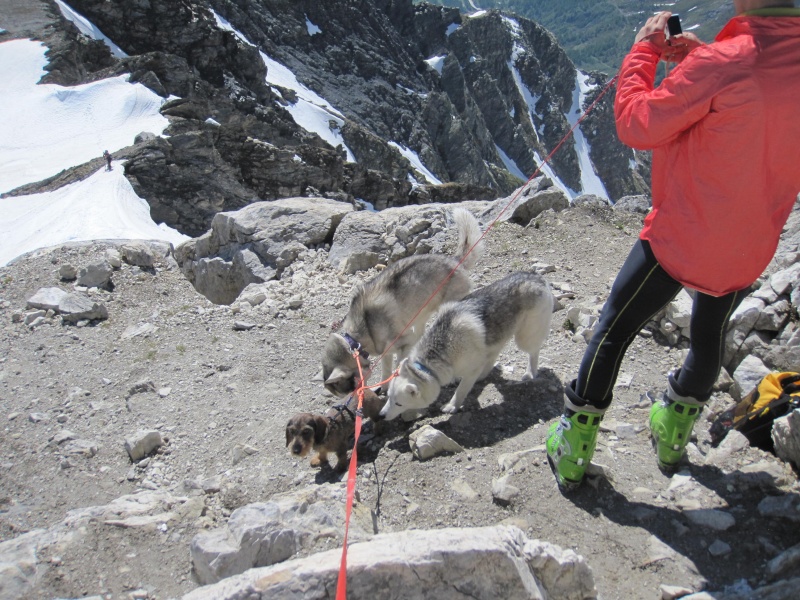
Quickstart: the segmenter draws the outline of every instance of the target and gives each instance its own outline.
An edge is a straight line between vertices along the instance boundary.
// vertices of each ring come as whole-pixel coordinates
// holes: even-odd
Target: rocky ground
[[[36,290],[52,285],[72,290],[57,274],[65,263],[80,268],[103,257],[111,243],[97,242],[39,252],[0,270],[0,541],[63,522],[69,510],[98,505],[141,490],[167,491],[191,499],[193,509],[171,527],[125,527],[103,524],[86,528],[81,546],[52,547],[38,560],[46,565],[34,598],[175,598],[196,588],[188,547],[196,533],[223,525],[234,508],[306,486],[326,486],[339,479],[331,469],[311,469],[308,459],[296,460],[285,449],[284,426],[299,411],[323,412],[334,400],[314,378],[330,324],[344,315],[355,279],[376,274],[340,275],[327,264],[325,249],[310,252],[273,288],[271,299],[245,310],[211,304],[186,281],[170,258],[147,270],[125,264],[113,274],[113,291],[89,291],[108,306],[108,320],[71,326],[51,317],[33,328],[15,320]],[[542,215],[530,227],[500,224],[486,238],[487,252],[474,271],[477,285],[538,263],[555,267],[545,275],[561,298],[535,381],[521,383],[525,357],[511,346],[502,353],[498,369],[474,389],[463,412],[449,417],[436,411],[414,423],[393,422],[367,429],[359,455],[358,496],[374,513],[379,532],[514,523],[531,537],[574,550],[589,561],[601,599],[661,598],[661,585],[683,586],[689,590],[757,587],[765,582],[765,561],[797,543],[797,522],[786,516],[766,515],[759,505],[765,497],[798,494],[796,472],[773,456],[751,448],[711,453],[707,421],[699,423],[688,461],[680,474],[669,478],[658,469],[647,436],[648,392],[662,389],[666,372],[680,364],[683,352],[646,333],[636,338],[622,366],[620,382],[594,457],[603,472],[567,498],[558,492],[544,455],[546,428],[560,412],[564,386],[574,375],[586,343],[571,332],[565,311],[574,304],[590,305],[603,299],[640,226],[640,216],[607,210],[576,208]],[[411,457],[408,433],[430,423],[459,443],[466,451],[422,461]],[[158,430],[167,441],[156,454],[134,465],[124,447],[126,439],[141,430]],[[506,506],[493,500],[492,481],[508,473],[519,492]],[[504,455],[530,450],[512,469],[498,462]],[[453,392],[445,388],[440,403]],[[731,400],[719,393],[717,403]]]

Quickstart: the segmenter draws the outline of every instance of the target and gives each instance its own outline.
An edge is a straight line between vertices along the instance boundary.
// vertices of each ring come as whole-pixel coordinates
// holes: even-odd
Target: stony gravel
[[[319,471],[290,456],[284,446],[284,425],[299,411],[323,412],[334,400],[314,378],[320,368],[320,350],[332,322],[343,316],[356,278],[375,276],[375,272],[343,277],[328,266],[325,249],[310,251],[258,307],[215,306],[196,292],[170,259],[160,260],[151,271],[125,264],[113,273],[113,291],[89,290],[108,307],[109,319],[75,326],[50,317],[34,329],[13,318],[26,310],[26,300],[42,287],[57,286],[72,291],[73,285],[59,280],[59,268],[68,263],[79,269],[104,257],[111,242],[95,242],[39,252],[0,270],[0,541],[61,522],[69,509],[102,504],[139,489],[167,489],[179,494],[203,496],[205,507],[198,519],[170,531],[107,528],[91,531],[83,548],[47,557],[53,565],[40,598],[105,594],[107,598],[129,598],[134,590],[145,590],[149,598],[175,598],[195,588],[187,546],[199,530],[222,525],[233,509],[297,487],[337,480],[332,470]],[[586,342],[575,339],[565,316],[568,306],[601,304],[642,223],[639,216],[602,209],[577,208],[543,215],[528,227],[500,224],[486,238],[487,252],[473,273],[479,286],[534,265],[553,268],[545,275],[561,298],[536,381],[521,383],[526,358],[511,345],[500,355],[499,368],[473,390],[463,412],[449,417],[437,411],[414,423],[391,422],[367,428],[359,455],[358,495],[375,512],[379,531],[515,523],[531,536],[574,550],[590,562],[601,598],[628,600],[661,597],[661,584],[718,590],[745,580],[754,587],[762,581],[764,561],[796,543],[796,525],[760,516],[756,508],[765,495],[798,489],[794,472],[772,456],[750,448],[707,464],[703,456],[710,450],[706,422],[695,428],[698,438],[682,476],[668,477],[658,470],[647,436],[648,391],[661,391],[666,373],[680,364],[684,350],[663,345],[651,334],[639,335],[622,365],[620,383],[594,458],[604,472],[567,498],[558,492],[543,453],[547,426],[560,412],[564,385],[574,376]],[[412,457],[407,436],[428,423],[457,441],[466,451],[422,461]],[[124,442],[139,430],[158,430],[166,442],[155,455],[133,465]],[[761,460],[773,465],[786,476],[766,490],[728,474]],[[500,466],[501,456],[528,450],[506,482],[520,491],[506,502],[493,501],[492,482],[509,473]],[[723,510],[737,525],[724,531],[688,518],[697,508]],[[71,455],[60,442],[66,431],[90,449]],[[445,388],[437,408],[453,392]]]

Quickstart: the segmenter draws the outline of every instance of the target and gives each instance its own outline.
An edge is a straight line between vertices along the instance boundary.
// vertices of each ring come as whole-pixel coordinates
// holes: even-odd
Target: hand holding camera
[[[635,38],[635,42],[645,41],[653,45],[665,62],[677,63],[683,60],[691,50],[703,44],[694,34],[682,32],[679,17],[667,11],[663,11],[649,18]],[[669,38],[665,35],[668,30]]]

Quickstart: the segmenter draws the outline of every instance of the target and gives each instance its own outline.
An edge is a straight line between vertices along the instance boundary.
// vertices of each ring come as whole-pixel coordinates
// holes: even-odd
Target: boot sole
[[[548,453],[547,458],[548,463],[555,478],[560,491],[565,494],[570,494],[580,487],[581,481],[575,482],[567,480],[560,476],[557,471],[555,464]]]
[[[650,438],[653,449],[656,456],[657,464],[660,470],[666,474],[671,475],[678,471],[683,455],[679,458],[677,462],[673,463],[666,463],[661,460],[658,456],[658,443],[657,439],[651,434]]]

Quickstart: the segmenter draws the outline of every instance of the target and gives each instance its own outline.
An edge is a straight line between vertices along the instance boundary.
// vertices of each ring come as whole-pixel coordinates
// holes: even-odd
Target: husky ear
[[[410,370],[408,364],[408,358],[404,358],[399,364],[398,366],[398,370],[400,374],[408,374]]]
[[[340,381],[343,380],[349,379],[352,374],[351,372],[345,370],[340,367],[336,367],[328,378],[324,383],[327,385],[331,385]]]
[[[364,290],[364,282],[358,281],[352,289],[351,294],[351,301],[354,300],[362,294]]]
[[[418,394],[419,390],[418,386],[415,384],[411,383],[407,383],[404,389],[404,390],[407,394],[411,396],[415,396]]]
[[[323,356],[337,353],[344,350],[349,354],[350,352],[349,345],[342,335],[336,332],[331,332],[326,340],[323,352]],[[324,357],[323,362],[324,364]]]
[[[321,370],[312,378],[311,382],[324,382],[324,374],[323,370]]]
[[[288,447],[291,441],[292,437],[292,436],[289,429],[291,424],[291,420],[290,422],[286,427],[285,434],[286,432],[286,447]]]

